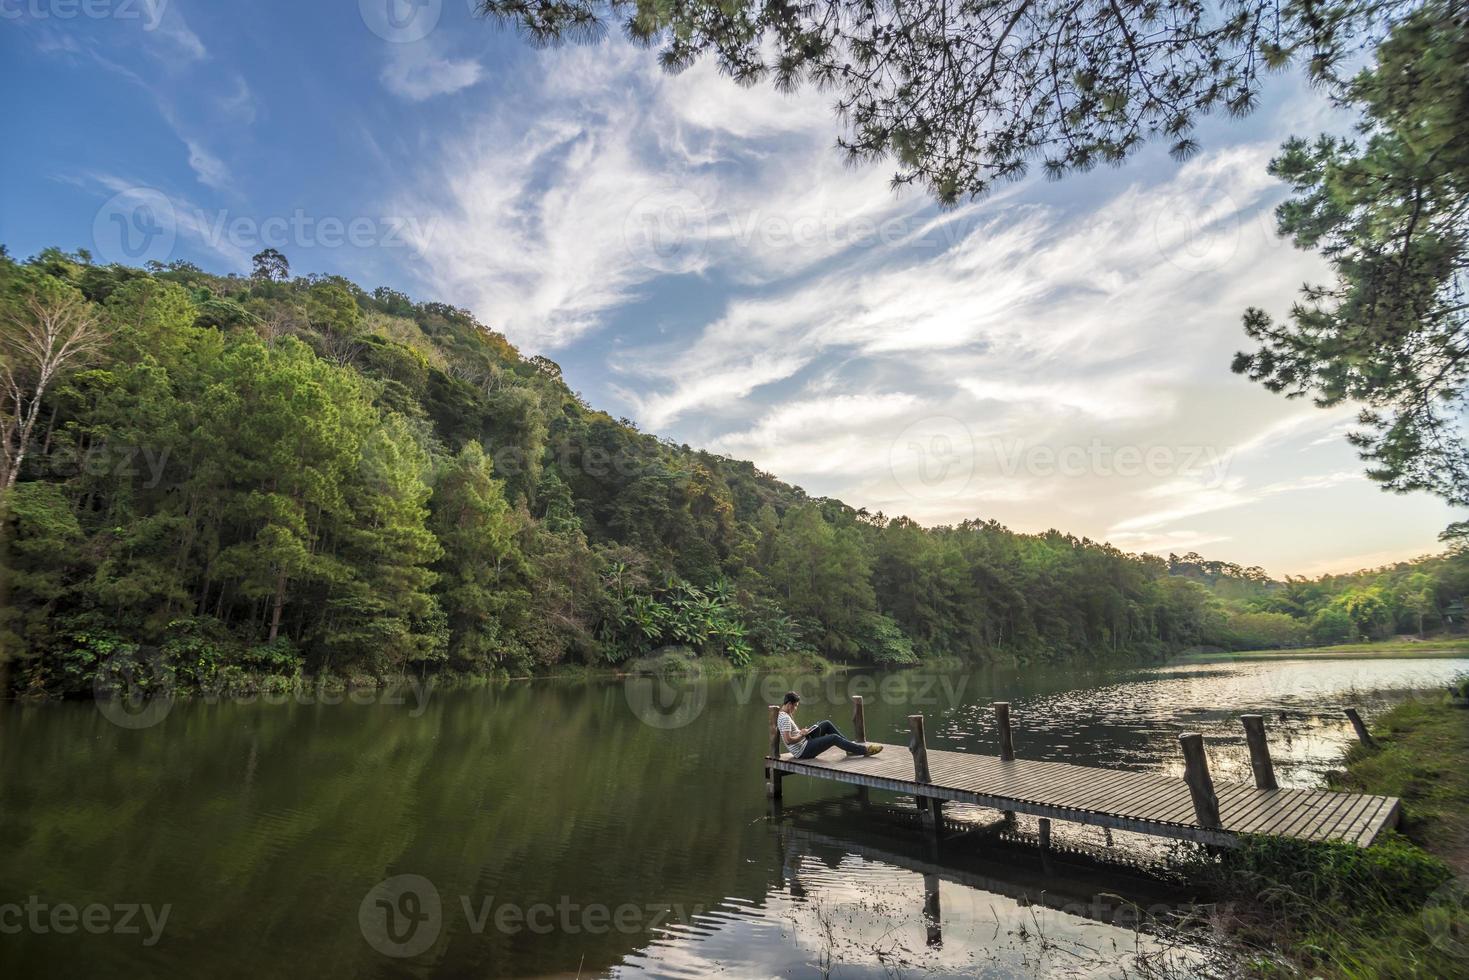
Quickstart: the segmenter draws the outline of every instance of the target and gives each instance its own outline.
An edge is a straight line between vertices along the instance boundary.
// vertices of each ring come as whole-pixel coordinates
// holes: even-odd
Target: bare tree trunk
[[[268,642],[274,642],[278,636],[284,601],[284,595],[287,582],[286,572],[282,569],[278,575],[277,586],[274,599],[268,638]]]
[[[68,365],[98,350],[109,336],[94,317],[89,302],[73,289],[38,289],[26,298],[18,311],[7,314],[0,326],[0,338],[6,357],[0,358],[0,383],[6,408],[0,416],[0,485],[7,489],[17,483],[49,385]]]

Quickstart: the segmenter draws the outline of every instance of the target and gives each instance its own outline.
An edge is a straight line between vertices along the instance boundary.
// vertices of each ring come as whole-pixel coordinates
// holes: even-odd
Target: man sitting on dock
[[[795,760],[813,759],[832,746],[839,746],[850,755],[875,755],[882,751],[883,745],[872,743],[860,743],[847,739],[830,720],[824,720],[806,729],[799,728],[795,720],[795,714],[800,702],[800,697],[794,690],[785,694],[780,715],[777,722],[782,740]]]

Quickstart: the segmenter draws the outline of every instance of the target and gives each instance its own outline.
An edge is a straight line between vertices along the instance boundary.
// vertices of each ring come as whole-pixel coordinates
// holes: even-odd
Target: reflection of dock
[[[783,775],[798,774],[915,796],[928,825],[937,830],[942,802],[951,801],[1040,817],[1042,846],[1048,842],[1051,819],[1221,846],[1235,846],[1241,835],[1260,835],[1312,841],[1341,841],[1365,847],[1399,819],[1399,802],[1396,798],[1318,790],[1276,789],[1259,716],[1244,716],[1258,785],[1213,784],[1199,734],[1181,735],[1186,767],[1185,778],[1014,758],[1007,705],[996,705],[1001,735],[1001,756],[995,757],[926,749],[922,715],[910,716],[910,746],[887,745],[882,755],[850,758],[831,750],[821,757],[798,761],[780,754],[775,705],[770,708],[770,747],[765,763],[770,793],[778,798]],[[859,741],[864,735],[861,698],[854,698],[854,723]]]
[[[959,866],[948,859],[943,863],[879,846],[796,826],[783,825],[776,828],[780,843],[784,849],[800,852],[821,848],[901,869],[923,876],[925,888],[925,916],[935,920],[930,924],[931,942],[937,925],[940,881],[1010,898],[1022,907],[1040,906],[1110,925],[1122,925],[1128,928],[1143,928],[1147,921],[1144,908],[1115,893],[1112,885],[1104,890],[1089,886],[1084,880],[1069,880],[1047,862],[1050,873],[1026,874],[1012,867],[1017,873],[1007,878],[986,874]]]

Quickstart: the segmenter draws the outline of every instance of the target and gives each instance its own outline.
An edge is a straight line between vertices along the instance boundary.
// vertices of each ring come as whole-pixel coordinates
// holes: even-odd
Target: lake
[[[930,747],[996,752],[991,701],[1010,700],[1019,756],[1181,775],[1178,732],[1204,732],[1216,781],[1251,780],[1238,714],[1265,712],[1281,785],[1318,786],[1354,737],[1340,709],[1355,704],[1370,722],[1390,704],[1469,669],[1469,659],[1273,660],[1130,668],[1049,667],[788,677],[514,683],[462,690],[404,689],[357,700],[300,696],[281,703],[183,701],[143,716],[83,703],[0,707],[0,976],[84,972],[108,976],[338,974],[362,976],[859,976],[1114,976],[1140,954],[1190,956],[1188,944],[1138,931],[1104,894],[1141,906],[1181,901],[1124,866],[1160,844],[1058,823],[1057,841],[1094,854],[1044,866],[1035,851],[996,839],[934,852],[911,827],[908,801],[876,792],[865,810],[852,787],[790,777],[779,811],[764,799],[760,759],[767,741],[767,705],[790,685],[802,690],[801,723],[829,717],[850,733],[849,693],[863,694],[870,738],[904,744],[907,714],[925,713]],[[953,816],[985,823],[997,815],[953,806]]]

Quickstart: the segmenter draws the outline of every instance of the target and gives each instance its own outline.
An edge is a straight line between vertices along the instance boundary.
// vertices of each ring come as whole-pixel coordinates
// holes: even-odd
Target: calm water
[[[1087,672],[1083,669],[726,679],[669,686],[650,679],[590,684],[534,683],[455,692],[402,690],[400,703],[180,703],[147,727],[122,727],[85,703],[0,709],[0,976],[86,972],[100,975],[615,976],[887,976],[892,975],[1115,976],[1160,941],[1135,930],[1098,896],[1113,894],[1140,905],[1177,900],[1124,869],[1063,861],[1043,868],[1035,852],[984,841],[932,851],[899,822],[911,812],[895,797],[863,811],[850,788],[790,778],[778,817],[764,800],[760,764],[771,697],[795,682],[804,694],[800,720],[850,722],[847,693],[865,695],[870,738],[903,743],[906,714],[927,714],[930,746],[994,752],[991,700],[1012,701],[1018,753],[1027,757],[1179,773],[1177,733],[1203,730],[1217,780],[1249,780],[1237,714],[1266,711],[1282,783],[1317,786],[1352,737],[1339,709],[1355,703],[1369,720],[1411,689],[1435,687],[1469,666],[1469,659],[1268,661]],[[1068,842],[1105,847],[1101,830],[1057,826]],[[1118,834],[1115,851],[1147,846]]]

